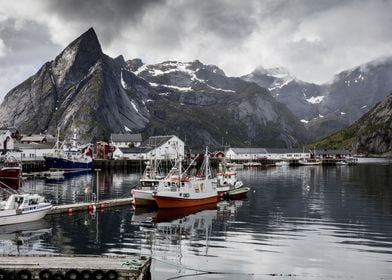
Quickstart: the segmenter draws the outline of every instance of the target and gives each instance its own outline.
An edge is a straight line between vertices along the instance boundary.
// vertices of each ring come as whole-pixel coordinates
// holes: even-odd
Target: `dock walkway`
[[[97,202],[83,202],[71,204],[58,205],[54,205],[50,212],[48,214],[68,213],[76,211],[90,211],[98,209],[104,209],[104,208],[120,206],[127,205],[132,205],[133,203],[133,199],[132,197],[128,197],[126,198],[112,199],[99,201]]]
[[[0,257],[0,277],[4,276],[0,279],[18,279],[29,280],[38,279],[42,280],[49,279],[97,279],[120,280],[139,280],[150,279],[150,271],[151,259],[147,257],[102,256],[72,256],[59,256],[55,255],[47,256],[38,255],[36,256],[12,256]],[[9,278],[13,276],[17,276],[14,278]]]

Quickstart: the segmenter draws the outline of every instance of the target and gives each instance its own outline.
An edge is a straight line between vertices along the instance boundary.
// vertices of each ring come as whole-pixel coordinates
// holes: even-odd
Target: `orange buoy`
[[[71,209],[73,208],[68,208],[67,211],[68,214],[71,215],[72,215],[73,210]]]
[[[101,208],[99,209],[104,209],[105,207],[104,203],[100,203],[99,207]]]
[[[87,211],[92,211],[93,209],[93,205],[91,204],[89,204],[87,209],[89,210]]]

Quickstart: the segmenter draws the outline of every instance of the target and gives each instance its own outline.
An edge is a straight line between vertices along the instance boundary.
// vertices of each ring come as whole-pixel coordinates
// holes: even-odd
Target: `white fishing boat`
[[[243,163],[243,166],[246,167],[260,167],[262,164],[259,162],[250,161],[248,162]]]
[[[216,179],[212,177],[209,159],[208,150],[207,147],[201,169],[195,176],[186,176],[181,169],[181,160],[178,161],[179,165],[178,170],[174,169],[168,175],[165,179],[159,181],[159,185],[156,192],[154,192],[153,196],[159,208],[178,208],[209,204],[210,203],[216,203],[218,200],[218,196],[216,186]]]
[[[312,158],[308,159],[302,159],[297,162],[301,165],[307,166],[316,165],[320,165],[322,164],[322,160],[320,159],[315,158]]]
[[[342,161],[338,161],[337,160],[336,165],[348,165],[348,162],[344,160],[340,160]]]
[[[157,189],[159,181],[165,177],[160,174],[158,170],[159,170],[158,165],[156,160],[146,161],[146,167],[142,177],[139,179],[140,185],[135,188],[131,190],[132,197],[134,198],[134,202],[135,206],[156,206],[155,200],[152,194]]]
[[[288,166],[291,164],[287,161],[283,160],[282,161],[278,161],[274,164],[277,166]]]
[[[45,201],[44,197],[37,194],[12,194],[5,200],[0,202],[0,226],[3,225],[15,224],[34,221],[41,219],[49,212],[52,207],[51,203]]]
[[[243,182],[240,180],[238,180],[236,171],[229,167],[227,165],[224,161],[223,164],[220,166],[222,171],[217,173],[216,178],[216,182],[217,190],[219,197],[224,198],[224,197],[228,197],[230,191],[243,187]]]

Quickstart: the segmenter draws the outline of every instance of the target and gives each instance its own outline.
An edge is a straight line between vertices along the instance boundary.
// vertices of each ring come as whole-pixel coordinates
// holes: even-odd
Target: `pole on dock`
[[[99,201],[99,171],[101,171],[101,169],[95,169],[96,173],[97,171],[96,186],[96,203],[100,202]]]

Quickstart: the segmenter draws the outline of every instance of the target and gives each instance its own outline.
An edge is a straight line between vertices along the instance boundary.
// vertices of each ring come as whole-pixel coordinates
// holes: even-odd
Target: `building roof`
[[[32,135],[30,136],[22,136],[21,140],[19,141],[23,142],[21,141],[36,142],[42,142],[45,138],[47,142],[47,138],[46,135]]]
[[[237,154],[266,154],[268,153],[266,149],[262,148],[231,148],[232,151]]]
[[[141,148],[137,147],[135,148],[117,148],[124,154],[144,154],[152,150],[152,148]]]
[[[53,143],[44,144],[38,143],[29,143],[31,144],[23,143],[14,143],[15,149],[53,149],[54,147]]]
[[[175,137],[175,135],[167,135],[165,136],[152,136],[147,139],[148,140],[143,141],[143,143],[139,146],[144,147],[158,147],[170,140],[173,137]]]
[[[266,148],[267,152],[271,154],[280,154],[297,153],[309,153],[309,149],[295,148]]]
[[[140,133],[138,134],[133,134],[126,133],[122,134],[111,134],[111,141],[114,142],[140,142],[142,141],[142,137]]]
[[[316,150],[316,154],[319,155],[349,155],[350,153],[350,151],[346,150],[334,150],[328,149],[330,150],[325,149],[327,150]]]

